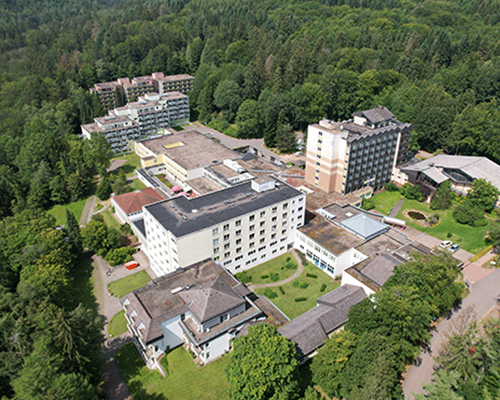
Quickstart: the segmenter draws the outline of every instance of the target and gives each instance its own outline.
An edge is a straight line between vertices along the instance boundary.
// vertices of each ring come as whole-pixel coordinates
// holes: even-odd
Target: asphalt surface
[[[434,357],[438,356],[443,345],[447,340],[449,335],[460,320],[462,315],[469,306],[473,308],[477,319],[481,319],[485,316],[493,309],[500,306],[500,269],[498,269],[471,286],[471,292],[463,301],[459,309],[451,313],[450,318],[444,318],[437,326],[430,343],[430,351],[422,352],[419,359],[423,360],[419,366],[412,366],[403,384],[403,390],[406,399],[414,399],[413,393],[423,393],[423,386],[431,382],[434,369]]]

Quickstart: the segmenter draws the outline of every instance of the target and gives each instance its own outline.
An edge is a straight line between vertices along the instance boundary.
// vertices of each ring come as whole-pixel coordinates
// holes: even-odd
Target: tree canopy
[[[276,328],[272,325],[264,323],[249,327],[247,335],[239,338],[234,341],[232,356],[226,370],[227,375],[230,386],[230,398],[234,400],[267,399],[279,400],[294,399],[298,397],[298,362],[294,343],[279,334]]]

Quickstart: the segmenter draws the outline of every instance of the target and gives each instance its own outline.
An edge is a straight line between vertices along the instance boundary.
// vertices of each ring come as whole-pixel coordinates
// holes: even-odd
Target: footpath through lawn
[[[256,289],[256,294],[266,296],[286,315],[291,319],[295,318],[316,306],[316,300],[320,297],[338,287],[341,283],[335,281],[329,276],[311,263],[307,262],[301,275],[293,281],[278,287]]]
[[[130,343],[118,350],[114,357],[132,396],[136,400],[224,400],[228,399],[229,386],[224,371],[230,359],[231,353],[227,354],[221,358],[201,368],[197,367],[189,354],[181,347],[173,350],[162,359],[162,364],[167,374],[167,378],[162,378],[158,372],[148,370],[140,356],[134,344]]]

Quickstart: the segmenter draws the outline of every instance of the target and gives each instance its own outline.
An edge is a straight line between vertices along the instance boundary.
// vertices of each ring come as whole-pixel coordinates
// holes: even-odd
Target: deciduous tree
[[[279,334],[274,326],[266,323],[249,327],[248,334],[235,340],[233,353],[227,367],[226,372],[230,386],[230,398],[234,400],[249,400],[268,399],[279,400],[296,399],[298,395],[297,369],[298,365],[296,354],[295,345],[287,339]]]

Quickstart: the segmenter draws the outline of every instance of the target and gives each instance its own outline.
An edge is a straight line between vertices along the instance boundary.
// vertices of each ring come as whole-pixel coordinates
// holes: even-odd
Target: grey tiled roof
[[[185,302],[189,304],[190,311],[195,315],[199,322],[204,323],[215,317],[239,306],[245,303],[245,300],[230,286],[219,276],[204,284],[190,290],[181,292],[180,295]]]
[[[402,171],[419,171],[427,174],[430,169],[435,168],[442,168],[457,169],[462,171],[474,179],[482,178],[490,182],[500,190],[500,165],[497,164],[485,157],[447,155],[441,154],[411,165],[405,167]]]
[[[209,258],[194,264],[186,268],[182,268],[160,278],[154,280],[147,285],[128,294],[121,298],[122,305],[127,299],[130,303],[126,308],[128,316],[133,320],[136,327],[144,325],[142,333],[144,342],[148,343],[163,336],[161,323],[186,312],[193,306],[202,314],[207,315],[226,308],[226,304],[222,304],[216,299],[220,297],[229,300],[227,304],[239,304],[244,301],[240,293],[244,294],[248,289],[239,287],[244,286],[225,270]],[[184,299],[186,293],[196,292],[203,287],[207,288],[213,286],[213,290],[222,292],[224,296],[215,295],[214,301],[215,305],[203,306],[203,296],[198,297],[193,303],[189,300]],[[134,311],[137,315],[131,318]],[[181,289],[180,293],[177,289]]]
[[[316,307],[293,320],[279,329],[281,334],[296,343],[298,353],[302,357],[312,352],[321,346],[330,333],[342,326],[347,320],[350,308],[364,299],[366,295],[361,287],[350,285],[343,285],[318,299]]]

